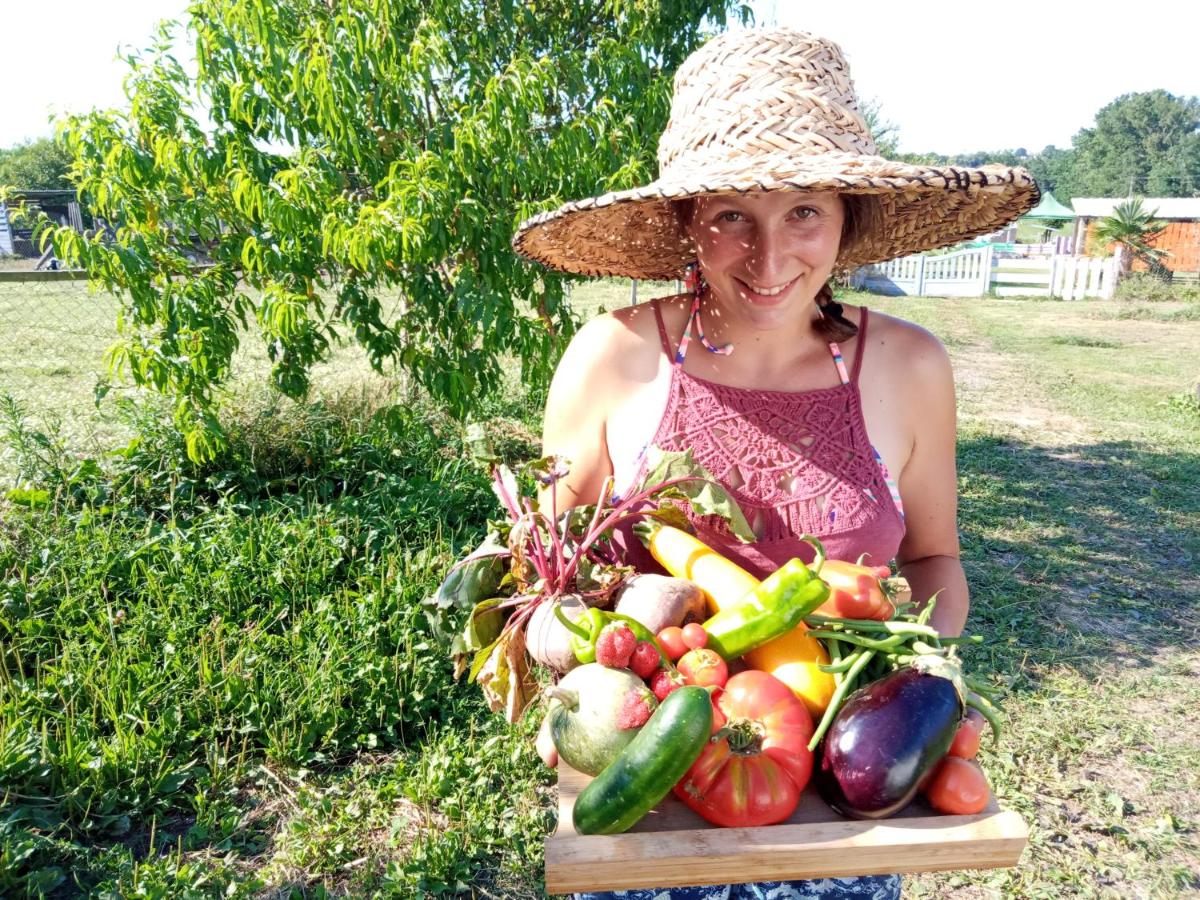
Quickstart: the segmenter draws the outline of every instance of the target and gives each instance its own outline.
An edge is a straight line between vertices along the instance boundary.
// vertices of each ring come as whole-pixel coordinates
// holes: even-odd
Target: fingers
[[[535,747],[541,759],[547,767],[556,768],[558,760],[558,755],[549,726],[549,717],[545,717],[543,721],[535,742]]]

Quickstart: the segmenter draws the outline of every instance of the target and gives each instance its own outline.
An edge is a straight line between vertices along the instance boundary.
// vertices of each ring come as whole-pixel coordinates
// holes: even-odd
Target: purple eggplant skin
[[[819,793],[828,804],[845,816],[860,819],[882,819],[897,813],[912,800],[922,783],[948,751],[964,710],[953,681],[907,668],[892,673],[855,691],[836,715],[823,742],[816,780]]]

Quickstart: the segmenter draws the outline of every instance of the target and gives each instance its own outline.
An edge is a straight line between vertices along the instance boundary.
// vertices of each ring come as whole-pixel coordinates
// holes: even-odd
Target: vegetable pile
[[[923,605],[897,604],[888,568],[825,558],[821,543],[812,538],[813,562],[793,559],[761,581],[689,534],[683,504],[702,515],[721,515],[743,541],[754,537],[735,503],[687,454],[659,454],[641,489],[618,501],[607,482],[595,506],[556,511],[554,484],[567,470],[559,458],[540,460],[523,471],[550,491],[549,513],[518,493],[516,475],[489,459],[496,491],[509,520],[495,524],[484,543],[455,566],[428,605],[434,618],[465,610],[467,622],[452,644],[457,668],[479,683],[492,708],[516,720],[539,693],[530,658],[563,677],[545,690],[545,726],[562,760],[593,778],[576,799],[573,826],[582,834],[612,834],[630,829],[670,792],[708,821],[726,827],[768,826],[790,819],[810,781],[827,805],[848,817],[872,819],[896,815],[920,793],[939,812],[956,815],[980,814],[991,800],[986,778],[976,759],[985,723],[999,740],[999,713],[985,681],[963,672],[957,648],[978,638],[943,638],[929,624],[936,596]],[[611,540],[617,527],[628,522],[671,577],[636,573],[620,562]]]

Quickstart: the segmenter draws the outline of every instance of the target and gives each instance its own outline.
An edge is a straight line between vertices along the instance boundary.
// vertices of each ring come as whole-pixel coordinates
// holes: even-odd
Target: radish
[[[622,727],[622,722],[628,722],[628,711],[635,699],[644,702],[652,712],[658,702],[639,677],[628,670],[609,668],[594,662],[576,667],[546,693],[552,698],[547,713],[554,743],[562,759],[577,770],[589,775],[597,775],[613,761],[638,732],[638,728]]]

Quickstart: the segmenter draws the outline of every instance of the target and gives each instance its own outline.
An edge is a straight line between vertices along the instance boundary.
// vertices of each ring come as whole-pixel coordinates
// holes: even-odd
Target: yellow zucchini
[[[668,525],[658,525],[649,536],[648,548],[653,557],[673,576],[691,581],[703,591],[711,615],[739,601],[761,583],[757,578],[692,535],[678,528]]]
[[[655,522],[647,543],[651,554],[671,575],[691,581],[702,590],[711,615],[734,605],[759,585],[760,580],[686,531]],[[753,668],[768,672],[783,681],[804,703],[814,717],[819,718],[827,706],[836,687],[833,676],[817,667],[830,662],[828,654],[819,640],[808,635],[806,626],[802,624],[794,630],[746,654],[744,660]]]

